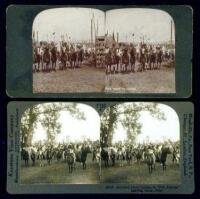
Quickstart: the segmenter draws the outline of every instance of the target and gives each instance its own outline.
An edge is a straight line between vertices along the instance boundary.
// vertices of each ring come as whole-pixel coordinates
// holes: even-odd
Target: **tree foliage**
[[[154,117],[158,119],[163,120],[165,119],[165,116],[163,112],[161,112],[159,108],[157,103],[122,103],[124,104],[114,105],[116,106],[111,106],[106,109],[101,117],[101,145],[103,146],[107,146],[111,144],[112,142],[114,132],[118,124],[121,124],[126,131],[128,140],[133,141],[135,140],[138,135],[141,131],[142,124],[139,122],[140,114],[143,111],[147,111]]]
[[[21,119],[21,141],[22,147],[26,147],[28,144],[31,136],[32,139],[34,129],[36,126],[38,119],[39,108],[37,106],[33,106],[29,108],[24,112],[24,113]]]
[[[41,104],[33,106],[27,109],[24,113],[21,120],[21,140],[22,146],[27,146],[31,144],[34,131],[34,130],[37,126],[39,122],[46,131],[47,135],[47,141],[50,142],[54,142],[55,138],[58,133],[60,133],[61,128],[61,124],[59,122],[60,112],[62,111],[66,111],[70,113],[71,115],[77,119],[81,120],[85,120],[85,116],[83,112],[78,108],[76,103],[43,103],[45,104]]]

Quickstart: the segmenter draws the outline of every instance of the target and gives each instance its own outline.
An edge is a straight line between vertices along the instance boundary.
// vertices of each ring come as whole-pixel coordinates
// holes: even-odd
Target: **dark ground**
[[[142,163],[139,164],[135,162],[129,166],[125,163],[124,167],[120,167],[118,161],[116,166],[114,167],[105,168],[102,161],[101,174],[101,182],[99,179],[99,167],[98,163],[93,163],[91,154],[89,154],[87,162],[87,169],[82,171],[82,166],[78,162],[76,170],[72,173],[68,173],[68,168],[66,163],[58,163],[54,162],[51,166],[39,167],[38,165],[34,167],[30,166],[29,168],[24,168],[24,162],[22,162],[21,171],[21,184],[50,183],[60,183],[83,184],[110,183],[121,183],[144,184],[180,184],[180,171],[178,165],[172,165],[170,157],[168,160],[167,170],[163,172],[160,164],[156,163],[156,170],[151,174],[149,174],[146,164]]]

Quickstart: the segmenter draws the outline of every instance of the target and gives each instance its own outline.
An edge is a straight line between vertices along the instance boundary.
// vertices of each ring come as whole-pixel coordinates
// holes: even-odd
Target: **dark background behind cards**
[[[12,97],[21,97],[25,98],[30,97],[35,97],[40,98],[47,97],[76,98],[81,97],[85,98],[89,97],[92,98],[103,97],[107,98],[146,97],[156,98],[161,97],[165,98],[168,97],[181,97],[186,98],[190,96],[192,91],[191,87],[192,47],[192,9],[188,6],[177,6],[171,7],[167,5],[155,6],[157,5],[148,5],[148,8],[160,9],[169,13],[173,19],[175,24],[175,46],[176,50],[175,57],[175,81],[176,93],[161,93],[157,94],[147,93],[107,93],[39,93],[33,93],[32,89],[33,85],[33,75],[31,66],[32,64],[32,41],[31,37],[32,33],[32,27],[33,21],[37,15],[37,14],[46,9],[62,7],[61,5],[52,6],[54,5],[25,6],[10,5],[7,10],[6,19],[7,30],[6,37],[7,54],[6,73],[6,84],[7,94]],[[145,7],[145,5],[136,5],[131,5],[98,5],[84,6],[87,7],[96,8],[104,11],[112,9],[127,7]]]
[[[134,198],[178,198],[200,198],[200,166],[199,162],[200,158],[200,121],[200,114],[199,107],[200,97],[199,93],[200,85],[200,64],[199,53],[198,49],[200,42],[200,22],[199,24],[200,15],[199,2],[194,0],[189,1],[185,0],[167,1],[144,0],[126,1],[99,1],[101,0],[91,1],[86,0],[84,1],[78,1],[74,0],[68,1],[54,0],[44,1],[33,0],[9,1],[1,0],[0,3],[0,61],[1,64],[0,69],[0,125],[0,198],[4,199],[5,198],[39,198],[37,199],[44,198],[52,199],[54,198],[58,199],[65,198],[86,198],[90,197],[94,198],[114,198],[112,197],[121,198]],[[7,123],[6,125],[7,115],[6,113],[7,109],[7,103],[10,101],[25,101],[21,98],[16,99],[14,98],[9,98],[6,93],[6,30],[5,26],[6,16],[6,7],[11,4],[52,4],[58,5],[61,4],[65,5],[68,4],[122,4],[153,5],[160,4],[158,5],[165,4],[169,5],[172,4],[192,5],[194,12],[194,34],[193,73],[193,93],[191,97],[187,99],[165,99],[169,101],[192,101],[195,106],[195,120],[194,135],[195,175],[195,179],[196,187],[195,192],[191,195],[124,195],[94,195],[28,195],[11,195],[6,192],[6,157],[7,153],[6,151]],[[67,98],[61,99],[52,99],[44,98],[39,101],[72,101]],[[164,99],[157,99],[151,98],[147,101],[160,101]],[[125,98],[127,99],[121,99],[121,101],[133,101],[134,99]],[[77,99],[73,99],[73,101],[83,101],[83,99],[78,98]],[[34,101],[35,99],[27,98],[26,100]],[[103,99],[99,98],[95,100],[101,101]],[[89,101],[92,99],[84,99],[85,101]],[[145,99],[141,99],[140,101],[145,101]],[[114,99],[107,99],[110,100]]]

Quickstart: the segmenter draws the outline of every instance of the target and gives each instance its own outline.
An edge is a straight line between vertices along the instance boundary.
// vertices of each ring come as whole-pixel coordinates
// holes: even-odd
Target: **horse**
[[[45,152],[43,150],[39,150],[38,153],[39,165],[40,167],[44,167],[45,165],[45,158],[46,160]]]
[[[124,73],[128,72],[129,58],[128,50],[127,49],[123,49],[125,50],[123,51],[121,60],[122,64],[122,68],[120,69],[122,69],[122,73]]]
[[[52,149],[47,149],[46,152],[46,158],[48,165],[50,165],[52,161],[53,157],[53,154]]]
[[[136,56],[136,52],[134,47],[132,48],[131,49],[129,53],[130,55],[130,68],[131,72],[135,72],[135,68]]]
[[[111,63],[111,73],[118,73],[120,64],[120,51],[112,51],[111,54],[111,60],[112,58]]]
[[[77,62],[77,67],[80,68],[82,64],[84,56],[84,52],[83,49],[79,49],[76,53],[78,54],[76,54]]]
[[[101,158],[104,162],[105,167],[109,167],[109,156],[108,149],[106,148],[102,148],[101,153]]]
[[[180,160],[180,152],[178,147],[174,148],[173,149],[172,155],[172,159],[173,165],[175,163],[179,164]]]
[[[82,163],[83,169],[84,171],[86,168],[86,162],[88,153],[91,153],[91,151],[89,147],[84,147],[84,145],[78,153],[76,153],[76,162],[78,162]]]
[[[33,66],[33,72],[39,72],[40,70],[41,55],[40,54],[38,48],[35,48],[33,52],[33,64],[34,68]]]
[[[94,162],[95,160],[98,164],[99,163],[101,158],[100,151],[98,148],[96,149],[94,149],[92,153],[93,153],[92,161]]]
[[[56,71],[56,67],[57,57],[57,50],[55,46],[51,49],[51,60],[52,66],[52,70]]]
[[[122,168],[123,164],[124,166],[123,162],[126,158],[126,154],[124,149],[123,148],[119,148],[117,152],[117,159],[119,160],[119,164]]]
[[[172,151],[170,147],[168,146],[163,146],[161,149],[160,153],[160,157],[158,158],[157,156],[157,161],[159,161],[162,165],[163,171],[166,170],[166,165],[167,155],[172,153]]]
[[[125,151],[126,156],[126,160],[128,165],[131,165],[132,157],[132,151],[130,149],[126,149],[126,153]]]
[[[61,150],[57,150],[56,155],[56,159],[58,163],[62,158],[62,151]]]
[[[46,47],[42,56],[42,70],[46,72],[49,72],[50,71],[50,67],[51,55],[48,47]]]
[[[109,151],[110,152],[109,156],[112,163],[112,166],[115,166],[116,153],[116,149],[112,147],[111,147]]]
[[[140,72],[145,71],[146,55],[145,50],[146,49],[141,49],[139,60],[139,61],[141,65],[139,70]]]
[[[29,152],[27,150],[23,149],[22,148],[21,155],[22,158],[25,162],[25,166],[28,167],[29,165]]]
[[[68,60],[69,60],[69,56],[67,51],[68,50],[63,47],[61,50],[60,59],[61,64],[60,65],[59,69],[62,70],[66,69],[66,65]]]
[[[155,170],[155,166],[156,158],[154,153],[153,150],[147,150],[149,151],[145,152],[145,160],[147,164],[149,172],[150,173],[152,173],[153,169]]]
[[[163,55],[161,50],[157,50],[159,51],[156,53],[156,65],[157,65],[156,69],[160,69],[162,63]]]
[[[141,163],[140,162],[142,158],[143,153],[142,150],[138,149],[137,149],[135,153],[135,155],[137,163]]]
[[[156,55],[154,51],[152,50],[150,50],[149,57],[149,66],[150,70],[151,70],[155,68],[156,59]]]
[[[107,74],[111,73],[112,59],[112,54],[110,50],[105,54],[105,70],[106,74]]]
[[[35,166],[36,157],[36,153],[32,150],[31,151],[31,155],[30,155],[32,162],[32,166]]]
[[[70,151],[66,151],[66,160],[68,165],[69,173],[72,173],[73,171],[74,168],[75,170],[75,165],[76,157],[75,152],[74,154],[73,150],[68,150]]]
[[[76,67],[77,57],[77,53],[74,48],[71,48],[69,54],[69,60],[71,68],[75,69]]]

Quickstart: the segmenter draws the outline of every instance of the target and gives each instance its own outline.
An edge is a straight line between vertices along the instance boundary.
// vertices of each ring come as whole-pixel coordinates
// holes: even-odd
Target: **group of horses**
[[[83,60],[84,52],[82,48],[78,48],[76,49],[72,47],[70,48],[63,46],[60,51],[58,51],[56,46],[46,46],[44,47],[34,47],[33,52],[33,72],[38,72],[42,71],[43,72],[47,72],[56,71],[58,66],[59,71],[60,70],[64,70],[68,67],[73,68],[71,69],[79,68],[81,65]]]
[[[22,148],[21,155],[22,160],[24,160],[25,166],[25,167],[29,167],[30,165],[30,161],[32,162],[32,166],[40,165],[38,166],[43,167],[49,165],[50,165],[54,162],[60,163],[63,162],[67,163],[69,171],[69,173],[73,173],[72,172],[76,167],[76,162],[78,162],[82,164],[82,168],[86,170],[86,161],[88,153],[92,153],[90,146],[86,145],[81,145],[77,146],[76,151],[74,145],[60,145],[56,147],[52,145],[45,147],[43,144],[42,146],[36,147],[35,146],[27,147]]]
[[[158,162],[162,166],[163,172],[164,170],[165,172],[166,168],[167,157],[170,153],[172,157],[172,163],[177,164],[179,164],[180,158],[180,151],[179,146],[165,145],[159,144],[155,145],[152,144],[148,145],[140,145],[136,147],[132,146],[121,146],[115,147],[117,146],[104,147],[101,151],[101,159],[104,163],[104,167],[115,166],[117,161],[119,163],[117,164],[121,167],[125,165],[130,165],[134,162],[147,164],[149,173],[152,173],[156,166],[156,162]]]
[[[148,48],[145,46],[138,49],[136,49],[133,45],[129,47],[122,49],[108,49],[106,54],[105,55],[105,62],[106,74],[114,74],[119,73],[123,74],[133,72],[140,72],[148,70],[157,70],[161,68],[163,62],[173,62],[174,60],[174,55],[173,53],[168,51],[164,52],[160,47],[152,47]]]
[[[71,173],[76,170],[76,162],[82,163],[82,169],[85,171],[88,154],[92,154],[92,162],[96,164],[101,165],[107,168],[111,166],[115,167],[118,166],[122,167],[126,165],[131,166],[135,162],[139,164],[143,163],[147,164],[149,173],[151,173],[155,170],[156,162],[161,163],[163,171],[166,170],[166,165],[167,157],[170,153],[172,158],[172,163],[179,164],[180,158],[180,150],[179,145],[164,145],[160,144],[154,145],[140,145],[136,146],[130,145],[116,145],[105,147],[101,147],[97,145],[90,146],[92,145],[79,144],[81,145],[72,144],[68,145],[67,144],[63,145],[60,145],[56,147],[52,145],[45,147],[46,146],[34,147],[24,147],[21,152],[21,157],[25,163],[25,167],[30,167],[30,161],[32,162],[32,166],[36,166],[36,162],[40,167],[51,165],[53,161],[57,163],[65,162],[68,166],[68,172]]]
[[[137,48],[131,44],[125,48],[118,48],[114,47],[106,48],[101,60],[102,64],[100,64],[104,66],[106,74],[112,74],[121,73],[123,74],[136,71],[141,72],[147,70],[153,70],[160,69],[160,68],[164,60],[165,62],[174,61],[174,53],[169,51],[163,51],[160,46],[155,47],[144,45]],[[47,45],[38,47],[34,46],[33,49],[33,72],[47,72],[59,70],[64,70],[68,68],[74,69],[81,67],[83,61],[93,60],[93,65],[96,66],[96,59],[95,50],[83,49],[83,46],[76,47],[67,45],[61,46],[59,51],[55,45]]]

